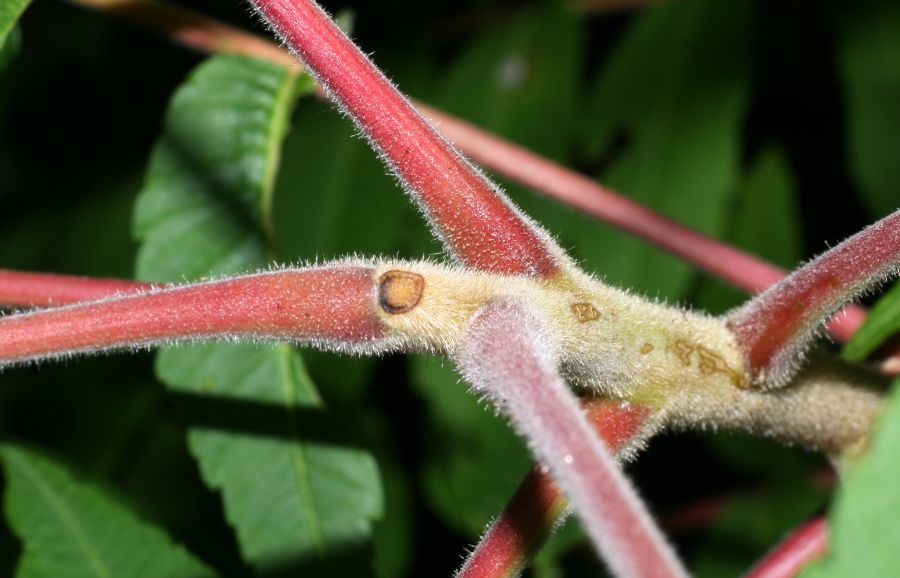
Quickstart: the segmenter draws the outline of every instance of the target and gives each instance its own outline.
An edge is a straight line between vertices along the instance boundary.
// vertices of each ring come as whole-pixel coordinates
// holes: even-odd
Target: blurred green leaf
[[[897,538],[900,534],[900,494],[897,490],[897,481],[900,477],[900,461],[896,460],[900,452],[900,390],[896,381],[894,388],[872,437],[870,449],[856,463],[851,465],[843,480],[829,515],[829,553],[826,558],[802,574],[802,578],[841,578],[849,576],[887,577],[900,575],[900,551],[897,547]]]
[[[422,470],[426,494],[433,508],[458,531],[473,537],[481,533],[489,520],[496,516],[509,499],[527,471],[531,461],[528,451],[505,420],[470,392],[450,365],[442,361],[416,355],[411,362],[411,383],[424,399],[430,413],[425,433],[430,451]]]
[[[761,151],[744,177],[726,217],[729,222],[724,239],[732,245],[780,266],[790,269],[797,263],[801,255],[802,222],[799,211],[795,185],[789,164],[782,151],[776,147],[768,147]],[[704,277],[695,302],[705,310],[717,314],[740,304],[749,297],[746,293],[715,279]]]
[[[835,21],[838,56],[838,68],[846,101],[846,127],[849,143],[849,159],[865,200],[873,216],[880,217],[900,207],[900,163],[897,159],[897,152],[900,148],[900,31],[900,4],[894,0],[876,0],[867,2],[840,2]]]
[[[408,246],[407,239],[427,230],[426,225],[396,181],[387,171],[367,142],[359,137],[352,123],[337,112],[332,105],[318,100],[307,99],[301,102],[294,117],[295,130],[287,136],[275,194],[274,218],[279,258],[292,262],[334,258],[356,253],[371,255],[391,255]],[[414,91],[427,85],[433,63],[429,48],[409,40],[412,46],[406,46],[400,55],[379,54],[379,64],[390,71],[392,79],[407,91]],[[417,245],[413,258],[422,256]]]
[[[583,59],[584,37],[583,23],[556,3],[547,3],[546,8],[529,10],[517,17],[488,28],[472,40],[450,65],[435,101],[441,108],[464,117],[480,126],[557,159],[563,158],[578,115],[576,104],[579,75]]]
[[[218,345],[163,350],[158,357],[157,375],[174,390],[207,398],[211,425],[191,428],[189,442],[207,485],[222,491],[226,516],[236,530],[244,558],[258,571],[323,572],[358,572],[370,563],[365,554],[373,520],[381,515],[381,492],[376,464],[365,451],[344,447],[335,437],[332,426],[299,355],[288,346]],[[165,132],[154,152],[145,187],[136,205],[135,230],[143,242],[138,260],[139,277],[154,280],[181,280],[253,270],[266,265],[266,255],[272,252],[272,197],[280,149],[295,100],[298,78],[275,64],[235,57],[216,57],[199,67],[173,97],[166,120]],[[231,431],[228,420],[239,420],[242,431]],[[211,411],[218,404],[230,409],[228,413]]]
[[[355,136],[353,126],[325,102],[302,102],[294,121],[296,129],[285,142],[283,163],[275,196],[275,220],[280,256],[290,261],[301,260],[329,259],[363,251],[368,254],[391,254],[397,252],[405,227],[417,225],[419,218],[395,181],[385,174],[386,170],[366,141]]]
[[[8,33],[5,41],[0,46],[0,74],[2,74],[10,63],[20,50],[21,36],[18,28],[12,28]],[[5,82],[0,82],[0,86],[4,86]]]
[[[98,486],[75,478],[61,465],[28,450],[8,445],[0,449],[8,483],[5,499],[6,514],[15,533],[23,540],[25,549],[16,573],[19,578],[138,577],[200,578],[214,573],[180,546],[176,545],[160,530],[140,520],[126,507]]]
[[[728,202],[739,181],[742,128],[750,91],[752,36],[751,1],[685,0],[645,9],[617,45],[597,78],[585,127],[592,156],[610,166],[600,173],[602,182],[688,226],[717,237],[723,233]],[[582,233],[576,238],[577,254],[610,281],[669,298],[680,298],[693,274],[693,267],[625,234],[599,226],[594,231]]]
[[[843,350],[843,356],[850,361],[862,361],[877,349],[889,338],[900,330],[900,282],[879,299],[879,300],[870,311],[863,324]]]
[[[736,494],[730,499],[723,512],[705,534],[700,544],[696,548],[691,567],[694,576],[698,578],[722,578],[742,575],[789,531],[813,515],[823,504],[827,494],[825,490],[816,486],[807,479],[781,477],[776,481],[772,481],[757,492]]]
[[[12,28],[6,42],[0,45],[0,130],[3,130],[6,123],[6,118],[9,113],[8,108],[8,101],[15,85],[10,71],[13,63],[19,54],[21,42],[21,35],[18,28]]]
[[[31,0],[5,0],[0,6],[0,49],[4,48],[6,40],[18,20],[24,11],[29,6]]]

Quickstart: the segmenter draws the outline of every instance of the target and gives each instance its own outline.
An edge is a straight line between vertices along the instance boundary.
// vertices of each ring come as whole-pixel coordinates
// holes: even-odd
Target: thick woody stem
[[[513,207],[497,187],[472,165],[421,116],[411,104],[346,36],[315,2],[308,0],[252,0],[255,6],[276,32],[319,80],[336,103],[353,119],[424,211],[447,248],[464,264],[485,271],[504,274],[520,274],[550,277],[558,272],[562,254],[547,234]]]
[[[754,380],[761,385],[773,387],[784,385],[792,376],[797,367],[797,362],[823,323],[840,307],[863,292],[872,288],[896,272],[900,263],[900,210],[863,230],[805,265],[731,314],[729,324],[744,351]]]
[[[301,270],[284,270],[200,284],[156,290],[139,294],[0,318],[0,366],[36,359],[65,356],[70,354],[184,341],[240,338],[296,341],[312,343],[324,348],[370,349],[385,332],[376,314],[378,288],[370,267],[348,265]]]
[[[127,280],[83,277],[41,273],[32,273],[0,269],[0,306],[30,307],[37,306],[57,306],[83,301],[92,301],[151,288],[150,284]]]
[[[614,575],[619,577],[648,578],[678,577],[687,575],[608,449],[595,433],[571,391],[557,372],[555,347],[543,322],[522,303],[510,300],[497,300],[486,305],[471,322],[462,343],[458,361],[465,376],[477,391],[487,396],[510,416],[517,428],[529,441],[533,451],[561,485],[595,545]]]
[[[518,576],[528,562],[547,539],[562,518],[567,502],[562,490],[549,473],[537,465],[529,472],[504,510],[487,530],[479,543],[457,574],[457,578],[504,578]],[[599,436],[611,451],[617,453],[634,443],[642,431],[650,410],[644,406],[611,401],[591,400],[584,407],[585,415]]]
[[[804,524],[794,531],[771,551],[747,574],[744,578],[794,578],[810,563],[820,558],[828,551],[828,531],[827,524],[824,518],[818,517]]]

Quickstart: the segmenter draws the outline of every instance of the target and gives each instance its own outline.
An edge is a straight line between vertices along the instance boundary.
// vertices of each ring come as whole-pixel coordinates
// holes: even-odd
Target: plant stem
[[[834,312],[851,299],[883,282],[886,277],[896,273],[900,262],[900,210],[865,229],[808,263],[737,310],[729,317],[729,323],[744,351],[754,380],[758,383],[774,387],[786,384],[797,368],[797,363],[820,327]]]
[[[23,307],[61,305],[83,301],[89,301],[152,288],[149,284],[129,280],[94,278],[41,273],[31,273],[0,269],[0,305]]]
[[[528,473],[510,501],[489,528],[457,574],[457,578],[496,578],[517,576],[550,535],[561,520],[567,502],[562,490],[552,477],[541,467],[537,466]],[[583,408],[586,416],[598,435],[614,453],[618,453],[640,438],[650,412],[649,408],[640,405],[600,400],[593,400],[586,403]]]
[[[438,123],[442,132],[470,157],[496,172],[535,191],[577,208],[592,216],[645,240],[752,294],[763,290],[785,277],[785,271],[741,250],[692,230],[578,173],[459,119],[421,103],[416,104],[419,109]],[[190,11],[151,0],[69,0],[74,3],[120,14],[141,24],[161,31],[175,40],[200,51],[236,53],[267,59],[290,66],[296,66],[296,59],[275,44],[228,25]],[[839,340],[848,341],[865,319],[865,309],[850,304],[829,322],[828,329]],[[891,352],[900,364],[900,351]]]
[[[356,123],[427,216],[436,234],[461,262],[473,268],[494,273],[551,277],[558,273],[563,253],[538,226],[519,212],[485,176],[472,165],[444,138],[433,127],[348,38],[316,3],[310,0],[251,0],[258,11],[319,80],[329,95]]]
[[[476,391],[487,396],[510,417],[520,432],[527,438],[534,453],[547,467],[564,490],[598,550],[615,576],[635,578],[658,578],[687,576],[631,485],[619,469],[612,455],[590,425],[572,392],[557,372],[555,348],[545,323],[519,301],[502,299],[488,303],[470,323],[461,347],[458,361],[464,375]]]
[[[828,530],[826,520],[820,516],[807,522],[795,530],[764,557],[744,578],[794,578],[810,563],[820,558],[828,551]]]
[[[156,290],[139,294],[0,318],[0,366],[32,359],[64,356],[76,353],[200,339],[268,339],[311,342],[323,347],[339,348],[355,345],[364,348],[384,335],[384,329],[374,310],[377,291],[371,268],[363,266],[335,266],[303,270],[284,270],[206,283]]]

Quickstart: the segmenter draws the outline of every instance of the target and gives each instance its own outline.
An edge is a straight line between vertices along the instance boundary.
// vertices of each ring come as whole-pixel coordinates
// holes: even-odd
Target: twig
[[[822,557],[828,550],[828,531],[827,524],[824,518],[818,517],[807,522],[794,531],[763,558],[744,578],[794,578],[811,562]]]
[[[457,578],[493,578],[517,576],[550,535],[563,517],[567,502],[562,490],[553,478],[541,466],[536,466],[527,475],[505,508],[488,529],[457,574]],[[645,406],[593,399],[584,405],[584,412],[597,434],[612,451],[618,454],[644,438],[645,424],[652,411]]]
[[[784,277],[785,271],[741,250],[692,230],[578,173],[463,121],[418,102],[417,107],[428,117],[437,122],[442,132],[474,160],[495,171],[540,193],[575,207],[590,215],[643,239],[750,293],[762,291]],[[296,59],[275,44],[204,16],[152,0],[69,0],[74,3],[120,14],[142,25],[157,29],[175,40],[202,52],[237,53],[271,60],[295,67]],[[865,309],[851,304],[829,322],[828,329],[839,340],[848,341],[865,319]],[[900,364],[900,351],[894,351],[891,358]]]
[[[318,5],[308,0],[252,0],[259,12],[316,77],[334,101],[357,125],[428,218],[433,230],[449,251],[463,263],[473,268],[494,273],[551,277],[557,274],[565,257],[547,233],[517,210],[487,177],[466,160],[412,105],[347,37]]]
[[[464,375],[476,391],[492,399],[497,406],[502,408],[529,442],[534,453],[548,467],[571,501],[587,532],[614,575],[623,578],[650,578],[683,577],[687,574],[659,531],[637,494],[619,469],[613,457],[589,424],[571,391],[556,370],[557,353],[547,326],[523,304],[510,300],[498,300],[487,304],[470,323],[459,356],[459,363]]]
[[[798,369],[798,362],[821,326],[838,309],[852,299],[883,282],[887,277],[896,274],[900,265],[900,210],[865,229],[798,269],[789,276],[748,302],[729,317],[729,326],[735,333],[745,353],[754,381],[764,387],[784,386]]]
[[[23,307],[61,305],[82,301],[88,301],[106,298],[130,292],[149,289],[151,285],[129,280],[80,277],[43,273],[31,273],[0,269],[0,305]]]

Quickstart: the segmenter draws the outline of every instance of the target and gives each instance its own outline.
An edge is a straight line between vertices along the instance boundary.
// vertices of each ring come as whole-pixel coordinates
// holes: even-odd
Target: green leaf
[[[0,74],[4,73],[11,62],[19,52],[21,41],[21,35],[18,28],[14,28],[9,31],[7,40],[0,47]],[[7,81],[1,81],[0,86],[4,86]]]
[[[321,419],[319,395],[304,369],[301,358],[288,346],[263,347],[236,345],[208,345],[187,350],[166,350],[158,357],[157,374],[173,389],[210,396],[262,402],[273,408],[252,425],[260,431],[241,433],[225,429],[193,428],[189,439],[192,451],[197,457],[205,482],[222,493],[229,521],[235,528],[245,557],[256,569],[272,571],[296,565],[308,572],[319,563],[316,558],[332,558],[330,564],[343,563],[337,558],[365,552],[374,520],[383,514],[377,465],[365,451],[340,445],[339,429],[347,425]],[[368,560],[362,560],[360,566],[366,567]]]
[[[126,507],[97,485],[76,479],[61,465],[26,449],[7,445],[0,450],[7,478],[5,505],[7,517],[13,529],[23,542],[24,552],[16,572],[18,578],[73,578],[86,577],[109,578],[147,577],[196,578],[215,574],[181,547],[175,544],[160,530],[140,520]]]
[[[717,237],[724,232],[726,207],[738,183],[743,123],[748,101],[752,39],[749,1],[686,0],[646,9],[625,34],[598,77],[591,99],[589,121],[585,124],[590,152],[594,159],[609,166],[600,175],[602,182],[690,227]],[[601,226],[576,238],[577,254],[611,281],[673,298],[681,297],[693,273],[693,267],[628,235]]]
[[[900,84],[900,3],[893,0],[840,3],[835,22],[839,71],[845,97],[846,113],[846,128],[849,145],[849,159],[864,198],[873,216],[881,216],[895,210],[900,204],[900,165],[897,161],[896,151],[900,148]]]
[[[0,49],[3,48],[7,38],[16,23],[24,11],[29,6],[31,0],[5,0],[0,6]]]
[[[412,232],[426,232],[427,226],[367,142],[359,138],[351,122],[339,114],[332,105],[318,100],[306,99],[300,103],[294,122],[297,130],[287,136],[283,153],[284,160],[276,188],[274,217],[277,233],[279,257],[291,262],[333,258],[353,253],[384,255],[396,254]],[[426,85],[431,67],[430,49],[417,45],[406,47],[401,55],[379,54],[379,63],[391,72],[392,79],[407,91]],[[417,247],[415,257],[422,256]]]
[[[271,232],[270,214],[274,180],[278,166],[280,149],[296,94],[297,78],[276,65],[237,57],[220,57],[200,66],[174,96],[167,112],[164,132],[154,151],[145,186],[138,199],[134,219],[134,233],[143,242],[136,266],[140,277],[157,281],[167,281],[233,273],[258,267],[266,262],[266,235]]]
[[[728,211],[729,224],[724,239],[732,245],[791,270],[801,256],[802,222],[799,211],[795,185],[789,164],[783,152],[778,147],[768,147],[760,152],[744,178]],[[746,293],[715,279],[705,277],[695,300],[702,308],[713,313],[719,313],[738,305],[748,298]]]
[[[206,422],[190,429],[189,442],[206,484],[222,492],[226,516],[235,529],[244,558],[259,572],[282,571],[312,575],[312,569],[358,573],[361,556],[370,539],[372,521],[381,515],[381,492],[376,464],[366,452],[342,445],[298,354],[289,347],[220,344],[160,351],[157,362],[157,376],[174,390],[208,399],[207,408],[198,411]],[[155,280],[178,280],[253,270],[266,265],[266,255],[275,249],[270,209],[280,150],[296,95],[297,77],[275,64],[235,57],[217,57],[200,66],[173,97],[166,119],[165,132],[156,148],[135,213],[135,230],[143,242],[138,260],[139,277]],[[212,408],[237,401],[236,416],[220,415]],[[197,408],[187,408],[187,420],[196,419]],[[241,428],[228,427],[229,419],[238,419]]]
[[[863,324],[843,350],[843,356],[850,361],[862,361],[877,349],[889,338],[900,330],[900,283],[898,283],[880,299],[870,311]]]
[[[857,463],[853,464],[845,476],[829,515],[829,553],[826,558],[802,574],[803,578],[841,578],[849,576],[900,576],[900,551],[897,547],[897,538],[900,534],[900,494],[897,490],[897,481],[900,477],[900,463],[897,459],[900,449],[900,382],[895,382],[893,391],[873,434],[870,449]]]

